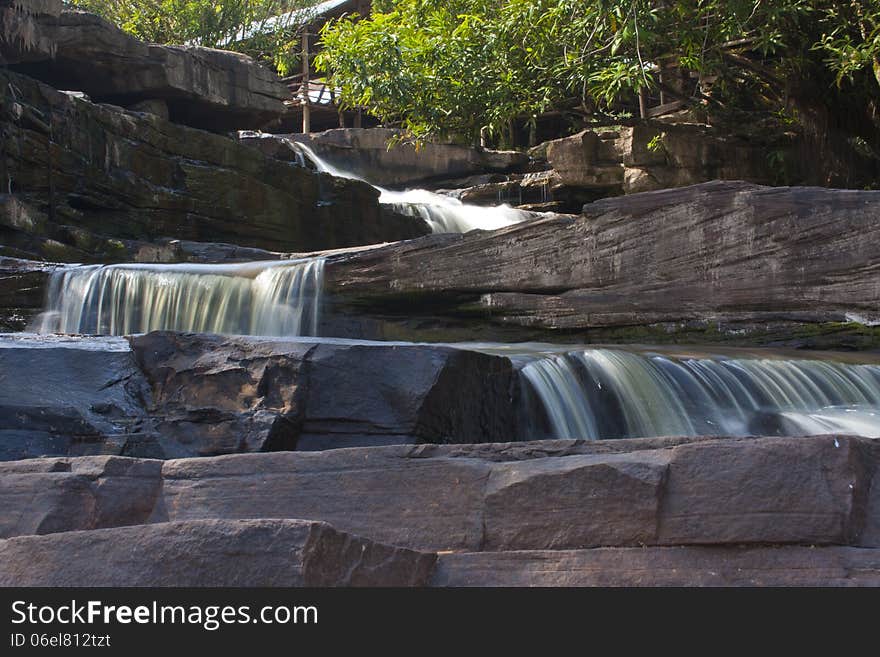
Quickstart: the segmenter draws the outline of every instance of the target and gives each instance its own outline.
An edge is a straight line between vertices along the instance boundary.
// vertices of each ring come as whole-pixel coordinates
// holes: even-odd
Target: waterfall
[[[268,261],[226,265],[180,264],[132,264],[80,266],[56,271],[50,279],[46,312],[41,316],[39,332],[50,332],[121,335],[161,330],[276,336],[317,335],[323,279],[324,258],[302,260]]]
[[[537,214],[516,209],[505,204],[489,207],[466,204],[457,199],[439,194],[423,189],[415,189],[404,191],[393,191],[372,184],[380,193],[380,203],[389,205],[400,214],[424,219],[434,233],[463,233],[474,229],[493,230],[518,223],[533,217]],[[320,157],[306,144],[289,140],[284,141],[297,155],[298,159],[304,158],[310,161],[318,171],[338,177],[353,179],[371,183],[351,173],[335,166]]]
[[[618,438],[675,435],[811,435],[840,432],[880,438],[880,365],[835,363],[831,361],[732,357],[686,358],[608,349],[591,349],[530,359],[520,372],[543,408],[547,426],[533,430],[558,438]]]

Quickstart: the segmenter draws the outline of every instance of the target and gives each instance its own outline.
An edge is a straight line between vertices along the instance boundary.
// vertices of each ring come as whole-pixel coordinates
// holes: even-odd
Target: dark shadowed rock
[[[233,337],[158,332],[129,338],[40,336],[32,334],[0,335],[0,461],[50,455],[120,454],[139,457],[174,458],[244,452],[437,442],[498,441],[516,435],[515,403],[519,381],[510,359],[443,346]]]
[[[175,122],[210,130],[230,130],[260,127],[280,118],[285,110],[284,101],[291,97],[290,91],[273,72],[242,54],[193,46],[170,46],[144,43],[99,16],[78,10],[40,11],[23,14],[5,3],[0,4],[0,17],[5,25],[17,23],[27,27],[24,38],[3,40],[0,53],[11,67],[60,89],[84,92],[97,102],[107,102],[164,116]]]
[[[95,104],[9,71],[0,71],[0,120],[2,126],[0,174],[10,182],[17,204],[0,203],[0,237],[22,257],[68,262],[133,260],[131,242],[155,242],[161,239],[222,242],[273,251],[308,251],[368,244],[415,237],[430,232],[425,222],[387,212],[380,207],[376,190],[360,181],[335,178],[270,158],[227,137],[171,123],[151,114],[128,112],[112,106]]]
[[[561,333],[618,329],[624,339],[658,340],[698,325],[718,341],[728,328],[759,331],[764,327],[786,324],[791,338],[792,327],[825,322],[869,322],[876,320],[880,294],[873,268],[878,256],[877,215],[880,210],[880,192],[798,188],[767,188],[736,182],[715,182],[690,187],[605,199],[586,206],[581,217],[556,216],[533,220],[493,232],[431,237],[346,256],[327,264],[326,285],[339,315],[361,314],[373,318],[382,333],[418,336],[418,319],[431,320],[437,327],[463,326],[474,335],[481,326]],[[631,330],[655,325],[657,336]]]
[[[782,547],[697,547],[601,548],[585,550],[529,551],[440,554],[431,584],[436,586],[718,586],[880,586],[880,550],[845,547],[816,548],[796,546]]]
[[[126,340],[117,338],[84,339],[12,334],[0,337],[0,460],[12,460],[43,455],[129,454],[153,456],[160,455],[149,447],[153,440],[151,423],[144,410],[144,404],[149,395],[148,383],[137,367]]]
[[[68,532],[38,537],[22,537],[0,541],[0,586],[250,586],[425,586],[436,556],[383,545],[336,531],[325,523],[294,520],[252,520],[246,521],[206,520],[79,532]]]
[[[45,301],[46,287],[51,274],[59,265],[0,256],[0,332],[23,331],[42,309]]]
[[[135,354],[153,389],[152,408],[166,457],[286,449],[318,449],[349,446],[427,442],[497,441],[515,433],[514,390],[519,380],[509,359],[441,346],[370,343],[323,343],[317,340],[284,340],[260,338],[228,338],[160,332],[129,338]]]

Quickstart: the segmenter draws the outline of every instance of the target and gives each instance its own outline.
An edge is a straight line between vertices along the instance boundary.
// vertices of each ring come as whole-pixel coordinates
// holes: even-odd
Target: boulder
[[[0,3],[0,18],[4,25],[19,24],[25,37],[2,41],[0,53],[10,67],[61,89],[84,92],[96,102],[107,102],[159,115],[179,123],[209,130],[224,131],[261,127],[281,117],[291,93],[273,72],[242,54],[193,46],[169,46],[144,43],[96,15],[72,9],[44,11],[28,2]],[[25,14],[13,6],[23,4],[29,10]]]
[[[133,454],[152,456],[159,455],[151,446],[154,440],[151,423],[143,407],[150,393],[145,378],[138,368],[127,342],[118,338],[71,338],[12,334],[0,337],[0,460],[12,460],[44,455]]]
[[[431,573],[436,556],[384,545],[336,531],[326,523],[295,520],[255,520],[239,521],[207,520],[88,531],[63,532],[47,536],[27,536],[0,541],[0,586],[85,587],[235,587],[424,586]]]
[[[151,515],[161,488],[161,461],[107,456],[95,456],[70,459],[41,458],[1,464],[3,475],[0,479],[0,496],[5,502],[0,511],[0,537],[43,534],[144,524]]]
[[[879,548],[877,529],[880,507],[875,491],[878,456],[871,439],[826,436],[817,438],[655,439],[605,441],[546,441],[510,444],[397,446],[180,459],[162,462],[161,486],[146,523],[207,519],[302,518],[325,521],[340,530],[401,547],[429,551],[496,552],[650,546],[829,545]],[[43,459],[39,469],[26,462],[0,464],[4,479],[15,475],[15,488],[0,492],[0,508],[15,508],[14,522],[7,522],[7,537],[41,524],[46,516],[70,518],[63,530],[90,528],[89,494],[28,499],[27,487],[42,491],[82,459]],[[130,516],[144,523],[144,508],[136,507]],[[135,500],[119,501],[116,517],[125,516],[121,509]]]
[[[152,387],[151,415],[155,416],[165,457],[283,449],[306,449],[400,443],[494,441],[515,433],[513,398],[518,379],[509,359],[441,346],[418,345],[322,343],[315,340],[291,341],[255,338],[228,338],[160,332],[129,338],[136,358]]]
[[[158,458],[174,458],[246,452],[437,442],[499,441],[516,435],[517,374],[509,358],[443,346],[357,343],[227,337],[162,332],[125,338],[81,338],[19,334],[0,336],[0,461],[45,456],[108,454]]]
[[[606,195],[628,194],[689,185],[715,180],[745,180],[753,183],[770,185],[798,177],[793,138],[784,135],[770,140],[754,135],[737,135],[705,125],[689,123],[679,124],[657,121],[649,121],[614,129],[590,130],[542,144],[533,152],[544,156],[554,172],[553,194],[564,196],[568,188],[582,188],[600,191]]]
[[[431,232],[424,221],[391,213],[379,206],[377,190],[359,181],[335,178],[267,157],[226,137],[168,122],[153,114],[130,112],[57,91],[30,78],[8,71],[0,71],[1,174],[10,184],[16,200],[0,203],[0,236],[23,257],[70,262],[85,261],[116,262],[132,259],[132,240],[140,244],[165,239],[221,242],[274,251],[310,251],[411,238]]]
[[[575,550],[451,553],[440,554],[431,582],[431,586],[505,586],[509,587],[614,586],[871,586],[880,586],[880,550],[845,547],[688,547],[606,548]]]
[[[521,339],[574,335],[587,340],[669,341],[691,330],[700,339],[747,341],[749,335],[765,331],[774,341],[808,345],[799,339],[798,327],[820,326],[802,332],[815,339],[824,324],[839,332],[848,321],[870,326],[879,320],[880,294],[873,268],[879,254],[876,216],[880,211],[880,192],[798,187],[767,188],[740,182],[714,182],[687,187],[606,199],[584,206],[582,216],[546,216],[496,231],[434,236],[330,259],[325,272],[329,316],[361,315],[360,335],[393,335],[400,339],[419,339],[418,324],[429,318],[436,329],[447,330],[446,339],[517,335]],[[877,330],[868,327],[862,347],[880,344]]]
[[[288,140],[304,143],[320,157],[325,159],[332,165],[380,186],[409,186],[435,179],[447,179],[491,172],[505,172],[521,169],[528,164],[529,156],[521,152],[481,150],[453,144],[427,143],[417,146],[401,142],[402,132],[393,129],[375,128],[342,128],[311,134],[267,135],[243,133],[239,137],[242,141],[280,159],[293,160],[297,156],[284,142]]]

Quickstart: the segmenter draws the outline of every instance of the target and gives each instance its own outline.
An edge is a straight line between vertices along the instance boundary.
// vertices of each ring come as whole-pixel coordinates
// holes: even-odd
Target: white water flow
[[[319,171],[335,176],[363,181],[369,183],[380,192],[380,203],[391,205],[395,211],[404,215],[423,218],[434,233],[464,233],[474,229],[492,230],[515,224],[533,217],[537,214],[513,208],[505,204],[488,207],[465,204],[457,199],[422,189],[415,189],[404,191],[393,191],[375,185],[352,173],[339,168],[321,158],[308,146],[302,143],[287,140],[288,146],[302,157],[310,161]]]
[[[677,358],[656,354],[607,349],[592,349],[553,355],[528,362],[520,371],[543,408],[551,437],[592,439],[680,435],[809,435],[843,433],[880,438],[880,365],[863,365],[814,360],[715,357],[709,358]]]
[[[316,258],[307,260],[267,261],[225,265],[181,264],[133,264],[81,266],[61,270],[53,274],[49,284],[47,309],[41,318],[39,332],[78,333],[104,335],[122,335],[160,330],[171,330],[228,334],[279,336],[317,335],[323,279],[324,259]]]

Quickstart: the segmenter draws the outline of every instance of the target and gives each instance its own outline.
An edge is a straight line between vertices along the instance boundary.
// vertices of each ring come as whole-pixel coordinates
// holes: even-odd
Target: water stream
[[[310,161],[317,170],[335,176],[363,181],[369,183],[380,192],[380,203],[391,205],[395,211],[407,216],[420,217],[424,219],[434,233],[464,233],[474,229],[493,230],[518,223],[535,217],[539,214],[513,208],[506,204],[487,207],[462,203],[460,200],[423,189],[414,189],[403,191],[394,191],[375,185],[352,173],[336,166],[316,154],[313,149],[303,143],[286,140],[287,145],[304,160]]]
[[[49,283],[46,310],[40,317],[39,332],[121,335],[159,330],[173,330],[230,334],[282,336],[317,335],[323,279],[324,259],[315,258],[306,260],[268,261],[221,265],[191,264],[140,264],[94,265],[67,268],[54,273]]]

